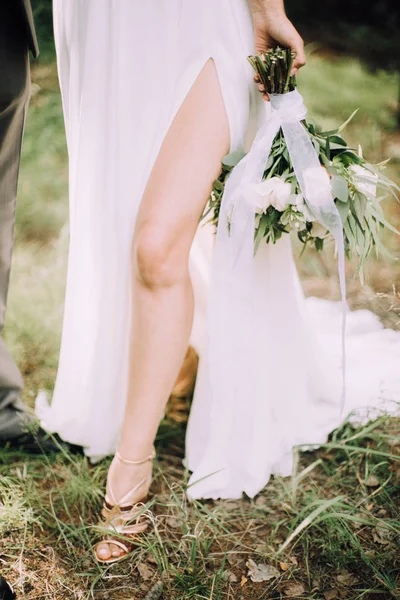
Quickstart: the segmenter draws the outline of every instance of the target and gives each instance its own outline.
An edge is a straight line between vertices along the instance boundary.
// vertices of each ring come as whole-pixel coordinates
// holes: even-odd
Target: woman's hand
[[[296,55],[293,66],[292,74],[296,74],[299,68],[306,64],[306,59],[304,49],[304,43],[300,35],[287,17],[283,10],[272,10],[263,9],[253,10],[253,17],[255,37],[255,52],[259,54],[277,46],[282,46],[291,49]],[[269,100],[262,85],[260,84],[259,89],[265,99]],[[259,83],[259,79],[257,75],[254,80]]]

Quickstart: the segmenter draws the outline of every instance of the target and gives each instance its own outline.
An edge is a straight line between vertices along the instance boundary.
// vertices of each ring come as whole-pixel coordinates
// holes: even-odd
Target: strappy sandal
[[[111,503],[106,495],[102,510],[101,512],[103,519],[99,524],[99,528],[109,530],[111,533],[106,535],[94,545],[94,550],[96,558],[98,562],[108,564],[117,562],[123,559],[132,552],[134,545],[125,539],[128,537],[137,540],[140,534],[146,530],[153,521],[153,516],[150,510],[146,509],[147,494],[141,501],[134,504],[129,504],[129,498],[133,496],[140,488],[146,485],[148,489],[151,483],[152,475],[150,470],[150,474],[140,480],[118,503],[109,483],[108,485],[108,493],[111,498]],[[99,558],[97,551],[98,547],[103,543],[115,545],[121,549],[123,553],[116,557],[111,556],[106,559]],[[117,452],[115,456],[120,462],[126,465],[136,466],[143,464],[148,461],[152,461],[155,457],[155,451],[143,460],[134,461],[125,459]]]

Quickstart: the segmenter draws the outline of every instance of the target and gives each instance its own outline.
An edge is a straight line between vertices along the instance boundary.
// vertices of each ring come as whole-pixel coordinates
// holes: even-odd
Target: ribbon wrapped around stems
[[[307,112],[298,90],[282,95],[271,96],[272,111],[260,128],[248,153],[232,171],[226,183],[220,211],[214,255],[209,313],[210,339],[209,348],[209,372],[212,396],[211,409],[211,427],[218,427],[218,423],[213,422],[212,406],[216,403],[227,403],[223,408],[229,425],[231,418],[230,403],[234,404],[236,398],[244,402],[254,394],[255,377],[252,342],[256,324],[253,311],[254,287],[254,252],[255,210],[245,198],[247,184],[261,182],[274,139],[281,127],[283,132],[295,173],[305,201],[314,216],[333,236],[337,249],[340,286],[343,304],[342,358],[343,378],[343,388],[341,402],[341,416],[343,412],[345,396],[345,339],[346,311],[345,262],[343,226],[332,196],[329,175],[320,164],[318,156],[303,122]],[[223,452],[222,448],[214,448],[214,452]]]

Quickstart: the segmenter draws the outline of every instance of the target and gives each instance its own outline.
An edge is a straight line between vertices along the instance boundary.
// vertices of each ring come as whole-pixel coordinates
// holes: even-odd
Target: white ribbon
[[[253,299],[255,210],[244,196],[247,184],[261,182],[274,139],[281,127],[283,132],[296,176],[305,201],[317,220],[332,234],[337,246],[340,287],[343,303],[343,328],[342,335],[343,357],[343,388],[341,402],[341,416],[343,412],[345,395],[345,332],[346,314],[345,259],[342,221],[333,200],[328,173],[321,166],[315,149],[308,133],[302,122],[307,112],[301,96],[296,90],[284,95],[271,96],[272,113],[259,130],[249,152],[232,171],[226,184],[221,206],[214,256],[209,314],[210,322],[209,373],[212,396],[211,411],[213,404],[226,404],[222,408],[229,425],[233,423],[230,406],[236,406],[235,397],[244,403],[254,395],[253,387],[255,383],[253,352],[254,333],[256,325],[253,313]],[[214,447],[213,453],[223,454],[223,439],[218,447]],[[211,412],[211,427],[218,427]]]

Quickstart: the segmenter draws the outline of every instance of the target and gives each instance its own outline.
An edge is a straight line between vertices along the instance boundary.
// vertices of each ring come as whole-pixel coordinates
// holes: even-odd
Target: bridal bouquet
[[[380,202],[389,194],[395,195],[399,188],[383,174],[384,162],[373,166],[363,158],[361,147],[356,150],[348,146],[341,133],[356,113],[336,130],[324,132],[305,120],[305,111],[301,97],[296,90],[296,79],[291,74],[294,56],[290,50],[277,48],[259,56],[252,56],[248,59],[270,97],[273,112],[282,114],[272,138],[261,181],[247,182],[242,191],[241,201],[248,202],[254,210],[255,218],[254,247],[256,252],[262,242],[274,243],[283,235],[295,231],[304,248],[311,243],[319,252],[323,249],[325,240],[333,235],[336,241],[341,237],[347,257],[358,257],[358,270],[362,274],[362,267],[372,251],[387,253],[380,238],[383,228],[399,233],[386,221]],[[215,182],[203,217],[218,225],[224,191],[232,171],[244,158],[246,154],[235,152],[223,158],[221,174]],[[301,171],[301,155],[308,152],[303,140],[291,133],[291,105],[283,114],[285,97],[290,95],[298,105],[297,125],[305,130],[318,158],[317,168]],[[325,187],[331,197],[324,201],[334,203],[329,210],[321,209],[322,200],[318,199],[318,190]],[[337,211],[336,237],[326,217]],[[230,220],[234,205],[227,216],[227,227],[230,228]],[[254,142],[261,148],[264,142],[261,138]],[[291,159],[297,153],[297,164]],[[343,229],[338,237],[337,228]],[[289,128],[285,129],[285,123],[289,123]]]

